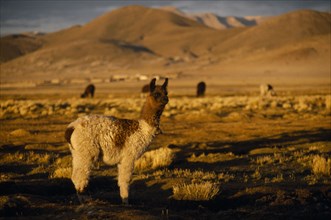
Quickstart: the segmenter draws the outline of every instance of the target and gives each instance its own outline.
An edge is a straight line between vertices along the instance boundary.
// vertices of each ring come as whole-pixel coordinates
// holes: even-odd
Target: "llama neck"
[[[164,107],[156,106],[154,105],[147,99],[142,109],[141,113],[140,118],[144,120],[151,126],[157,128],[159,128],[160,120]]]

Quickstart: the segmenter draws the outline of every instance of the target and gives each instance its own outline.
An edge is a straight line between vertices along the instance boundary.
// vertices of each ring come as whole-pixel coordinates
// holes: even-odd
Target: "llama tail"
[[[80,122],[79,118],[78,120],[76,120],[68,125],[65,131],[65,132],[64,136],[66,140],[69,144],[69,146],[72,150],[72,146],[71,139],[73,133],[77,127],[78,126],[79,128]]]
[[[65,131],[65,135],[64,136],[67,142],[71,145],[71,138],[73,131],[74,133],[75,128],[71,126],[68,126],[66,130]]]

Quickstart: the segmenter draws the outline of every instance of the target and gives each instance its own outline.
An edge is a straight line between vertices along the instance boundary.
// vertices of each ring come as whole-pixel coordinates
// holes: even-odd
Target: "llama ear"
[[[151,93],[155,90],[156,86],[155,87],[156,78],[153,78],[150,83],[150,91]]]
[[[164,84],[163,83],[162,88],[166,90],[167,88],[168,82],[168,78],[166,78]]]

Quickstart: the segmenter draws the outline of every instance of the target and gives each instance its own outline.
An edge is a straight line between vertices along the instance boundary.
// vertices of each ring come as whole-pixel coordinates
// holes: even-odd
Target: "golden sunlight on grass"
[[[196,156],[194,153],[190,158],[186,159],[190,162],[201,162],[210,163],[214,163],[218,162],[231,160],[237,158],[232,152],[228,152],[230,153],[210,153],[206,155],[205,153],[200,154],[202,155]]]
[[[5,162],[15,161],[16,163],[37,164],[49,164],[52,159],[53,159],[53,155],[48,153],[44,153],[40,154],[33,152],[23,152],[25,153],[15,152],[17,153],[12,153],[4,155],[0,160],[1,163],[7,163]]]
[[[70,179],[71,178],[72,168],[71,162],[72,160],[70,155],[63,157],[57,159],[54,164],[54,169],[52,173],[51,173],[49,177],[50,179],[59,178],[66,178]]]
[[[144,153],[141,158],[135,162],[135,170],[139,171],[140,172],[145,170],[158,168],[161,167],[165,167],[169,166],[172,162],[174,157],[174,154],[170,148],[162,148],[154,150]]]
[[[213,199],[219,192],[220,191],[219,184],[208,181],[203,182],[193,183],[187,184],[183,184],[177,185],[173,187],[173,198],[177,200],[186,200],[201,201],[205,201]]]
[[[58,178],[66,178],[70,179],[71,178],[72,168],[70,167],[62,167],[55,169],[53,173],[51,174],[49,178],[51,179]]]
[[[319,155],[315,155],[313,158],[312,166],[312,170],[315,175],[321,175],[330,176],[331,172],[331,159],[329,158],[325,158]]]

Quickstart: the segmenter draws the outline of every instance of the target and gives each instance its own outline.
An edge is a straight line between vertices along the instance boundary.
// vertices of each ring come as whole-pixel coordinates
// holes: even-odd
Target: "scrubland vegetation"
[[[272,115],[278,114],[278,117],[289,117],[294,116],[290,113],[309,113],[314,114],[318,112],[325,115],[329,113],[331,109],[331,95],[315,95],[311,96],[289,96],[269,98],[243,96],[223,97],[213,97],[201,99],[193,99],[189,97],[179,98],[172,98],[164,114],[165,117],[174,117],[191,119],[202,114],[210,118],[223,117],[227,109],[231,108],[247,114],[241,114],[235,111],[227,115],[226,119],[231,120],[235,120],[241,117],[250,117],[247,113],[257,111],[264,110]],[[144,100],[139,98],[127,99],[110,98],[105,100],[91,99],[75,99],[55,100],[15,100],[11,99],[0,102],[0,119],[7,119],[20,117],[29,118],[40,118],[41,116],[64,115],[68,117],[91,113],[95,111],[108,115],[127,115],[134,116],[138,115]]]
[[[220,96],[200,98],[184,97],[171,97],[162,118],[161,125],[164,134],[158,136],[144,155],[136,162],[132,185],[131,207],[121,207],[116,178],[117,167],[106,166],[101,162],[95,164],[88,192],[91,201],[83,206],[77,201],[74,188],[70,180],[71,172],[71,156],[63,135],[64,130],[68,123],[78,116],[89,114],[103,114],[129,118],[137,118],[144,100],[140,98],[78,99],[70,98],[60,98],[45,100],[28,99],[24,100],[10,99],[1,99],[0,104],[1,134],[0,171],[0,216],[42,216],[50,218],[79,218],[83,216],[90,218],[127,219],[192,218],[217,218],[238,216],[242,218],[267,217],[272,219],[293,216],[297,218],[310,217],[317,212],[317,217],[323,218],[331,215],[331,129],[331,95],[283,96],[269,98],[263,98],[256,96]]]

